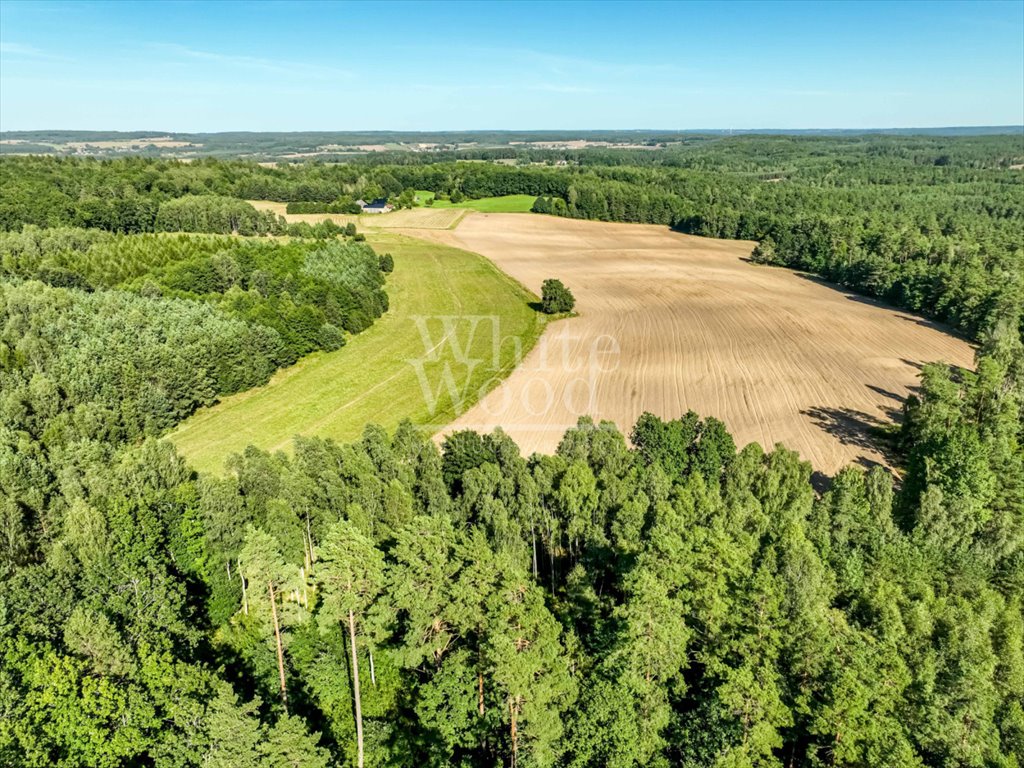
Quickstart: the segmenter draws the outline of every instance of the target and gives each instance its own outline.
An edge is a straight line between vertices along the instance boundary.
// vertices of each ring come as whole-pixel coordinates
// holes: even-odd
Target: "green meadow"
[[[507,195],[505,196],[481,198],[473,200],[467,199],[457,203],[445,200],[435,200],[431,208],[452,208],[467,209],[487,213],[509,213],[530,212],[537,196],[529,195]],[[416,199],[418,204],[425,205],[427,200],[434,198],[434,192],[420,190],[416,192]]]
[[[317,435],[347,442],[358,437],[367,423],[376,422],[391,430],[406,417],[431,432],[446,424],[492,388],[513,369],[519,360],[512,338],[519,338],[523,355],[533,346],[543,329],[545,318],[528,305],[537,298],[480,255],[396,234],[380,233],[368,236],[378,253],[391,252],[396,266],[387,283],[391,309],[363,333],[350,337],[345,347],[334,352],[313,354],[277,374],[267,385],[228,397],[186,420],[168,437],[196,469],[221,473],[226,458],[252,444],[267,450],[289,450],[294,435]]]

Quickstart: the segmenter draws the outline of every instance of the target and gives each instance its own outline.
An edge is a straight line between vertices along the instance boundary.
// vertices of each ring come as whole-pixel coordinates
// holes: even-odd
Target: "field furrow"
[[[787,270],[754,265],[747,260],[754,243],[707,239],[677,234],[664,227],[579,221],[543,216],[471,213],[452,231],[418,233],[485,255],[507,273],[537,293],[544,278],[559,277],[576,294],[578,316],[551,325],[535,349],[505,382],[444,430],[470,428],[487,431],[501,425],[526,452],[554,450],[564,430],[584,415],[613,421],[626,432],[643,411],[676,418],[688,409],[724,420],[741,445],[754,440],[768,447],[779,441],[798,451],[820,471],[831,474],[847,463],[885,463],[873,444],[870,428],[891,422],[916,381],[921,364],[938,359],[969,367],[973,360],[973,347],[936,325]]]

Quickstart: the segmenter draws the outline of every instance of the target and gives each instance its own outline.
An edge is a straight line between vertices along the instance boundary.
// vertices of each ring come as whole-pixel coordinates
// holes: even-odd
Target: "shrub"
[[[775,245],[773,240],[770,236],[764,238],[753,250],[751,256],[752,261],[759,264],[774,264],[779,263],[776,256]]]
[[[542,308],[545,313],[550,314],[567,313],[573,310],[575,303],[575,299],[572,293],[559,279],[546,279],[542,285]]]

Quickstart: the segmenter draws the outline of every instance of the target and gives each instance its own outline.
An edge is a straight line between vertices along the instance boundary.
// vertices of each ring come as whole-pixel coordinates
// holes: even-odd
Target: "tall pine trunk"
[[[512,753],[511,768],[517,768],[518,748],[517,712],[516,706],[510,700],[510,712],[511,718],[510,729],[510,733],[512,745]]]
[[[282,701],[286,715],[288,711],[283,649],[279,623],[276,608],[276,602],[273,582],[271,579],[268,584],[275,638],[280,682],[280,691]]]
[[[243,610],[245,615],[249,614],[247,595],[247,585],[245,577],[240,568],[238,571],[241,583],[243,604]],[[230,571],[230,562],[228,571]]]
[[[532,558],[533,574],[535,581],[538,577],[538,564],[537,541],[534,522],[531,520]]]
[[[357,751],[358,757],[357,764],[358,768],[363,768],[364,760],[363,726],[361,712],[361,698],[356,643],[354,614],[351,608],[348,613],[349,627],[349,635],[351,647],[355,715],[357,736]]]

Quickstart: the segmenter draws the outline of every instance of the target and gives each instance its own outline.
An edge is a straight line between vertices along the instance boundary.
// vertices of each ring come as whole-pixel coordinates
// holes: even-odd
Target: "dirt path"
[[[916,381],[920,364],[939,359],[966,366],[973,364],[972,347],[925,320],[848,294],[791,271],[749,264],[745,259],[754,243],[690,237],[656,226],[587,222],[533,215],[471,213],[453,230],[406,231],[411,235],[448,243],[482,254],[539,295],[542,279],[558,276],[576,293],[578,317],[552,324],[521,366],[498,388],[450,425],[448,430],[472,428],[487,432],[500,424],[526,452],[555,450],[563,431],[584,414],[613,421],[626,433],[644,410],[675,418],[689,410],[723,419],[741,446],[753,440],[768,448],[779,441],[798,451],[820,471],[831,474],[847,463],[885,463],[871,445],[867,431],[870,425],[887,422]]]

